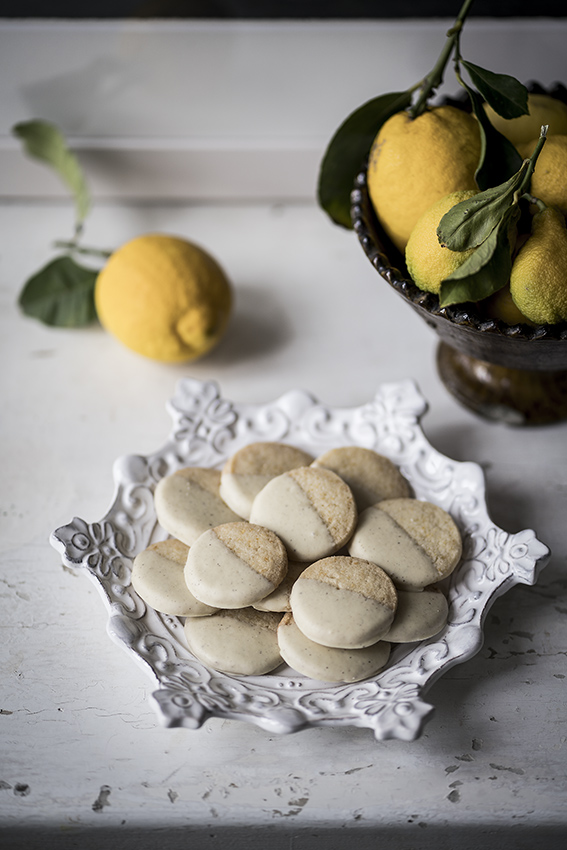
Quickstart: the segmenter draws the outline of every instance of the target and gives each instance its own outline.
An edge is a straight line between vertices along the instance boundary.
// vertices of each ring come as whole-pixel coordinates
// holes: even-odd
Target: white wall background
[[[405,21],[250,22],[126,21],[4,21],[0,27],[0,197],[56,197],[66,192],[46,168],[25,158],[9,129],[18,121],[38,117],[55,122],[64,131],[84,163],[94,195],[101,198],[258,199],[311,199],[314,195],[319,164],[329,138],[343,119],[365,100],[385,92],[405,89],[423,77],[431,68],[443,44],[449,20]],[[466,25],[461,48],[466,58],[490,69],[545,84],[567,79],[565,56],[567,20],[527,19],[497,20],[471,19]],[[449,66],[444,90],[452,94],[459,89]]]

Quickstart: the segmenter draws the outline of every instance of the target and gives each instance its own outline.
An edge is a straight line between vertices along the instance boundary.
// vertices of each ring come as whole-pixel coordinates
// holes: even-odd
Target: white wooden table
[[[567,425],[523,430],[485,423],[457,405],[442,386],[434,370],[435,337],[372,270],[353,234],[333,227],[312,201],[121,204],[98,201],[88,227],[89,243],[112,247],[144,231],[174,232],[200,242],[217,256],[234,283],[237,305],[227,337],[207,359],[183,367],[143,361],[96,327],[81,331],[48,329],[20,315],[15,301],[23,281],[47,259],[49,242],[68,233],[73,212],[66,201],[15,199],[0,204],[0,339],[2,347],[2,473],[0,589],[0,832],[3,847],[14,848],[182,847],[289,848],[300,850],[343,848],[356,841],[360,848],[560,848],[567,834],[566,590]],[[217,381],[224,395],[238,402],[263,403],[293,388],[304,388],[332,406],[364,404],[383,382],[414,378],[431,406],[422,423],[430,443],[452,459],[477,461],[485,470],[489,508],[496,523],[510,532],[532,527],[554,553],[535,587],[517,586],[496,602],[486,621],[484,646],[474,659],[449,671],[427,694],[437,709],[417,742],[376,742],[368,729],[309,729],[290,736],[273,736],[250,724],[212,719],[197,731],[160,728],[147,698],[154,684],[106,635],[106,614],[96,591],[84,577],[64,568],[48,541],[50,531],[78,516],[94,522],[105,514],[112,496],[112,462],[122,454],[152,452],[163,444],[171,425],[164,406],[181,376]]]
[[[354,829],[368,848],[380,837],[387,847],[438,846],[448,829],[466,845],[527,846],[533,831],[549,830],[548,847],[566,826],[565,593],[566,426],[517,431],[479,421],[454,403],[435,377],[433,335],[373,272],[352,234],[335,230],[314,206],[99,208],[93,230],[101,245],[151,228],[187,234],[214,250],[233,278],[238,301],[232,326],[223,343],[206,359],[188,367],[168,367],[141,360],[96,328],[85,331],[50,330],[18,315],[15,300],[20,282],[37,263],[42,247],[70,213],[64,206],[7,204],[0,209],[3,236],[1,337],[3,348],[2,590],[0,816],[17,847],[27,831],[37,831],[38,846],[100,846],[99,833],[118,843],[142,827],[166,830],[172,846],[189,830],[200,838],[197,846],[212,847],[225,833],[238,846],[265,847],[264,828],[271,827],[270,842],[282,847],[340,847],[342,831]],[[106,635],[104,606],[88,580],[65,569],[47,541],[50,531],[77,515],[94,522],[104,515],[112,495],[111,469],[114,458],[125,453],[148,453],[160,447],[170,428],[164,406],[181,375],[218,381],[224,394],[235,401],[265,402],[294,387],[306,388],[331,405],[355,405],[367,401],[381,382],[413,377],[431,404],[422,425],[433,446],[457,460],[474,460],[485,468],[489,504],[494,521],[509,532],[531,526],[555,554],[534,588],[518,586],[496,602],[486,622],[484,647],[475,659],[450,671],[428,694],[437,710],[420,741],[377,743],[367,730],[314,729],[281,738],[235,721],[211,720],[199,731],[161,729],[147,701],[153,683]]]

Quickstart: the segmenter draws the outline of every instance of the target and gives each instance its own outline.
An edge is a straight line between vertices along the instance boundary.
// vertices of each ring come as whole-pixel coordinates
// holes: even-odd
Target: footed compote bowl
[[[500,320],[487,318],[477,304],[469,303],[440,308],[438,296],[419,290],[411,279],[402,256],[389,240],[377,220],[367,192],[366,167],[357,176],[351,198],[351,219],[361,245],[376,270],[439,336],[437,352],[437,369],[443,384],[456,399],[469,409],[488,419],[515,425],[543,425],[567,419],[567,324],[530,326],[523,324],[509,325]]]

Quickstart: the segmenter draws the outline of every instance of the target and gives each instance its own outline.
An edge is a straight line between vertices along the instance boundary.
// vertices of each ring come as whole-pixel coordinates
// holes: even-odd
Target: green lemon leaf
[[[348,116],[335,133],[326,150],[319,171],[317,195],[319,204],[334,222],[347,228],[352,228],[350,213],[350,194],[353,188],[354,180],[364,161],[380,128],[387,119],[410,105],[412,96],[410,91],[385,94],[368,101]]]
[[[499,184],[517,172],[521,165],[522,159],[515,147],[492,125],[483,107],[483,100],[476,91],[461,81],[470,98],[473,112],[479,122],[481,137],[481,154],[475,175],[479,189],[484,190]]]
[[[97,318],[94,303],[94,289],[98,271],[86,268],[76,263],[72,257],[66,255],[58,257],[49,263],[27,281],[19,297],[19,304],[24,314],[38,319],[46,325],[62,327],[77,327],[91,323]]]
[[[499,225],[512,206],[517,203],[515,195],[522,185],[528,168],[527,160],[521,166],[517,173],[501,185],[480,192],[469,199],[458,203],[443,216],[437,228],[437,233],[440,244],[454,251],[460,252],[480,246]]]
[[[515,78],[506,74],[497,74],[465,60],[461,60],[463,65],[467,70],[474,85],[490,106],[501,116],[507,120],[529,114],[528,103],[528,92],[526,87]]]
[[[80,165],[73,153],[68,149],[65,139],[56,126],[41,120],[32,120],[17,124],[12,128],[12,132],[23,141],[24,147],[28,155],[51,166],[56,172],[73,194],[76,208],[76,213],[78,224],[82,223],[87,215],[90,208],[90,199],[87,184]]]
[[[510,243],[508,234],[510,221],[508,216],[488,237],[467,259],[463,264],[441,283],[439,299],[442,307],[458,303],[480,301],[502,288],[509,281],[512,264]]]

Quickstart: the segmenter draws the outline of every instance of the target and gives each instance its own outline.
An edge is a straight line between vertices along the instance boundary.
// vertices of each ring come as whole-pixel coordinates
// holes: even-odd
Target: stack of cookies
[[[391,644],[419,641],[438,634],[448,621],[448,603],[438,584],[454,570],[462,554],[461,534],[450,515],[434,504],[413,498],[409,483],[389,459],[369,449],[354,446],[332,449],[316,459],[298,448],[274,442],[256,442],[234,453],[221,471],[198,468],[183,469],[160,480],[154,494],[158,521],[171,538],[154,544],[134,558],[131,584],[146,603],[162,613],[185,618],[184,632],[190,651],[205,664],[224,673],[257,676],[274,670],[284,662],[301,674],[326,682],[356,682],[378,673],[387,663]]]

